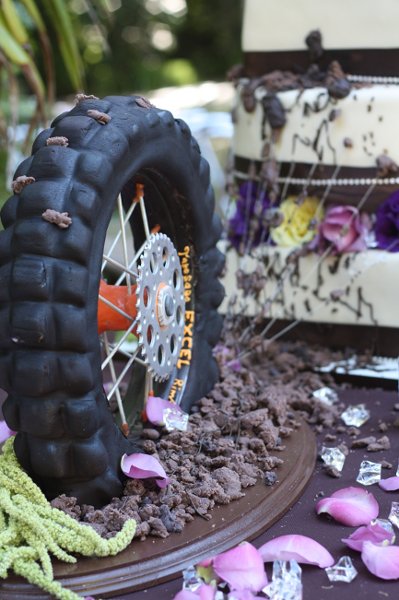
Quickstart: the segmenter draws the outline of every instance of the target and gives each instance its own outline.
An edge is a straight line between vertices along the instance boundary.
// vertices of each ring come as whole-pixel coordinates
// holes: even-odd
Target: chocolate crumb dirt
[[[262,480],[266,487],[277,483],[284,441],[300,427],[300,416],[319,432],[338,425],[338,417],[344,407],[339,402],[330,406],[313,397],[313,391],[326,385],[338,390],[331,375],[315,372],[315,366],[342,358],[342,354],[296,342],[262,342],[252,349],[250,354],[237,358],[237,333],[230,329],[224,332],[223,341],[215,350],[220,370],[220,380],[209,395],[201,399],[190,415],[187,432],[161,430],[150,427],[142,430],[142,450],[158,458],[170,478],[170,484],[160,491],[153,480],[127,480],[122,498],[114,498],[110,504],[99,510],[87,505],[78,506],[75,498],[60,496],[52,501],[52,505],[66,512],[74,518],[91,526],[104,538],[113,537],[127,519],[134,518],[137,523],[136,539],[143,540],[150,536],[165,538],[173,533],[182,531],[186,523],[196,518],[211,519],[213,507],[218,504],[227,504],[244,496],[247,488]],[[373,444],[385,445],[387,440],[368,440],[371,451]],[[359,440],[359,445],[365,444],[366,440]]]

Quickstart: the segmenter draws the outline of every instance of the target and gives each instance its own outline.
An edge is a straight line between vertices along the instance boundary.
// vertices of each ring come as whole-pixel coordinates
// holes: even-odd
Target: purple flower
[[[311,244],[312,248],[324,251],[330,243],[335,253],[350,252],[358,252],[367,249],[367,235],[371,227],[371,223],[368,215],[359,213],[357,208],[352,206],[335,206],[328,209],[324,218],[319,226],[318,233]]]
[[[378,248],[388,250],[392,252],[399,252],[399,190],[397,190],[382,203],[378,208],[376,212],[375,234]]]
[[[233,217],[229,220],[228,227],[228,238],[234,247],[241,252],[259,245],[261,241],[266,239],[268,228],[266,224],[266,211],[271,207],[271,203],[266,191],[262,189],[254,181],[247,181],[240,186],[238,199],[236,205],[236,211]]]

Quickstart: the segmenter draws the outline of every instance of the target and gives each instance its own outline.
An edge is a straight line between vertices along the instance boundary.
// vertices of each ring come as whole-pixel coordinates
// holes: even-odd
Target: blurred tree
[[[99,24],[95,25],[90,16],[88,0],[70,0],[70,8],[79,14],[82,24],[80,30],[80,43],[83,49],[83,58],[87,64],[86,75],[88,92],[100,95],[107,93],[120,93],[152,89],[167,85],[176,85],[205,80],[224,80],[227,69],[240,60],[240,45],[242,0],[181,0],[105,0],[110,17],[107,23],[107,44]],[[64,85],[60,90],[66,94],[69,87]]]
[[[24,142],[27,149],[35,128],[45,124],[47,112],[55,97],[62,97],[83,89],[98,96],[112,94],[148,90],[167,85],[179,85],[204,80],[224,80],[227,69],[240,60],[240,38],[242,5],[244,0],[169,0],[0,0],[0,189],[4,188],[3,167],[6,156],[9,175],[19,157],[14,151],[16,144],[16,127],[19,122],[29,123]]]
[[[24,136],[26,145],[30,139],[35,128],[46,123],[47,107],[52,104],[55,96],[55,73],[53,59],[53,47],[50,41],[49,31],[56,37],[56,45],[64,67],[63,71],[75,89],[83,86],[83,68],[71,18],[63,0],[1,0],[0,7],[0,190],[6,185],[4,180],[6,172],[9,179],[17,154],[17,138],[20,133],[17,128],[22,113],[27,126]],[[32,101],[24,102],[27,96]]]

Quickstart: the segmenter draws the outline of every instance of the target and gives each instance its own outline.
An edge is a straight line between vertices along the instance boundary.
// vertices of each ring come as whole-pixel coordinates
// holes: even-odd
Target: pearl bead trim
[[[378,185],[376,186],[385,185],[399,185],[399,177],[385,178],[342,178],[320,179],[314,179],[287,177],[277,177],[277,183],[288,183],[292,185],[319,187],[325,187],[329,186],[333,187],[344,186],[365,186]],[[235,177],[242,179],[250,179],[249,174],[234,169],[233,173]],[[260,176],[255,176],[253,179],[260,180]]]

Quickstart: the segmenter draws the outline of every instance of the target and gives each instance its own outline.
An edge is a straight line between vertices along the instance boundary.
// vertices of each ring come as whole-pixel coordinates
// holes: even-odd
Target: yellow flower
[[[284,218],[283,222],[277,227],[271,228],[270,233],[272,239],[278,246],[289,247],[295,247],[312,240],[318,228],[310,226],[313,219],[321,220],[323,213],[322,209],[319,209],[319,199],[315,197],[306,197],[302,203],[297,204],[297,196],[291,196],[282,202],[279,208]]]

